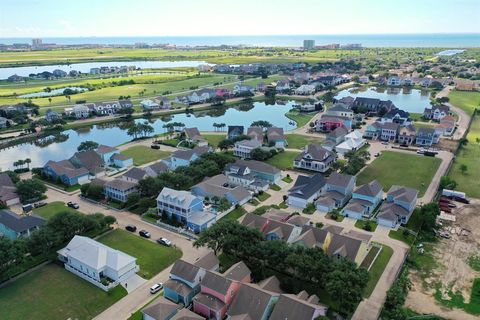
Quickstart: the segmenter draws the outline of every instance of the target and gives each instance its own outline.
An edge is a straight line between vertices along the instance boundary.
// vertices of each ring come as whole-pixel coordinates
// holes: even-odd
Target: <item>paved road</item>
[[[120,212],[102,207],[79,198],[78,195],[67,195],[49,188],[46,194],[48,198],[47,202],[60,201],[66,202],[71,201],[79,203],[80,207],[80,211],[86,214],[92,214],[98,212],[114,216],[117,220],[117,227],[122,228],[129,224],[137,225],[138,230],[145,229],[152,234],[151,242],[161,237],[164,237],[169,239],[178,247],[182,250],[183,254],[182,258],[188,261],[193,262],[208,251],[204,248],[197,249],[192,246],[192,242],[186,238],[175,233],[168,231],[145,222],[137,215],[130,213]],[[150,294],[148,289],[155,283],[164,282],[169,279],[169,272],[171,267],[169,267],[145,283],[100,314],[94,319],[109,320],[114,319],[118,320],[125,319],[142,307],[152,299],[152,295]]]

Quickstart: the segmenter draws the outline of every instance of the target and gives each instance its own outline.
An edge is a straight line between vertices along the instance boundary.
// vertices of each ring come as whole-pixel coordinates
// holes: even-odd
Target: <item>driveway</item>
[[[120,283],[127,291],[129,293],[130,293],[135,290],[142,285],[147,282],[147,280],[142,278],[138,274],[134,274]]]

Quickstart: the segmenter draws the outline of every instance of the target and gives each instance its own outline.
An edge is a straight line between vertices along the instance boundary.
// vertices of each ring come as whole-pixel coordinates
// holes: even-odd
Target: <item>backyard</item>
[[[441,162],[441,159],[397,152],[389,151],[384,151],[381,155],[365,168],[358,176],[357,181],[357,185],[364,184],[376,179],[382,185],[385,192],[393,185],[398,185],[413,188],[419,190],[419,197],[423,196],[431,182]]]
[[[163,270],[173,263],[182,256],[182,252],[178,249],[173,247],[165,247],[120,229],[117,229],[100,237],[98,241],[108,246],[126,253],[136,258],[137,258],[137,263],[140,267],[139,275],[145,279],[149,279]]]
[[[50,263],[0,289],[0,307],[2,319],[47,319],[51,320],[78,319],[91,319],[125,296],[127,292],[123,287],[119,286],[111,290],[107,293],[73,274],[56,264]]]
[[[67,205],[63,202],[59,201],[55,201],[55,202],[48,203],[47,205],[33,210],[33,213],[42,217],[48,220],[57,214],[61,212],[67,211],[70,212],[75,213],[79,213],[79,211],[66,206]]]
[[[293,162],[295,158],[299,153],[298,152],[290,151],[285,151],[279,153],[273,157],[265,161],[265,162],[282,170],[287,169],[291,169],[293,166]]]
[[[480,198],[480,189],[478,181],[480,181],[480,164],[478,159],[480,158],[480,140],[476,141],[480,138],[480,117],[476,116],[471,125],[469,132],[467,136],[468,142],[465,146],[461,146],[460,152],[459,152],[448,175],[458,183],[457,190],[465,192],[469,197]],[[463,172],[461,169],[462,165],[466,166],[467,170]]]
[[[321,144],[325,140],[319,136],[319,137],[306,136],[298,134],[287,134],[286,136],[288,144],[287,148],[298,149],[302,149],[308,144]]]
[[[163,159],[168,157],[172,153],[165,151],[152,149],[149,147],[139,145],[141,146],[133,146],[121,152],[125,156],[133,158],[134,165],[137,166],[152,162],[158,160]]]

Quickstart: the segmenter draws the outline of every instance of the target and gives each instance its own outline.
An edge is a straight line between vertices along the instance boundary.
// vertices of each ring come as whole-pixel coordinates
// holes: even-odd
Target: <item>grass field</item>
[[[172,153],[165,151],[152,149],[146,146],[133,146],[121,152],[123,155],[133,158],[134,165],[138,166],[154,161],[166,158]]]
[[[297,123],[297,127],[302,127],[308,123],[313,117],[316,114],[314,113],[300,113],[300,112],[296,110],[293,110],[288,112],[284,115],[288,118],[296,122]]]
[[[441,162],[439,158],[420,156],[416,155],[390,151],[385,151],[359,174],[357,180],[357,186],[377,179],[383,187],[384,191],[388,191],[392,185],[401,185],[419,190],[419,197],[423,196],[438,168]]]
[[[467,138],[469,142],[466,146],[462,146],[448,175],[458,183],[457,190],[465,192],[469,197],[480,198],[480,189],[478,181],[480,181],[480,143],[476,141],[480,138],[480,117],[476,116],[471,125]],[[467,171],[463,174],[460,168],[463,164],[467,166]]]
[[[27,275],[0,289],[0,307],[1,319],[23,319],[27,320],[42,319],[56,320],[73,319],[91,319],[125,296],[127,292],[123,287],[119,286],[107,293],[56,264],[51,263]]]
[[[460,108],[466,112],[470,115],[472,115],[475,108],[480,108],[480,92],[455,91],[453,91],[447,96],[450,100],[449,102],[453,105]]]
[[[293,162],[295,158],[299,153],[297,152],[289,151],[285,151],[279,153],[273,157],[265,161],[268,163],[282,170],[287,169],[289,169],[293,167]]]
[[[374,221],[357,220],[355,224],[355,228],[356,227],[360,229],[365,230],[364,228],[368,221],[371,227],[371,231],[369,232],[374,232],[376,229],[378,224]]]
[[[139,275],[145,279],[149,279],[163,270],[173,263],[182,256],[182,252],[178,249],[171,247],[165,247],[120,229],[117,229],[100,237],[98,241],[108,246],[126,253],[137,258],[137,263],[140,267]]]
[[[229,220],[237,220],[241,217],[247,212],[244,208],[240,206],[229,213],[220,219]]]
[[[379,255],[370,269],[369,274],[369,280],[364,290],[364,297],[367,298],[371,295],[379,279],[383,273],[390,259],[393,254],[393,250],[390,246],[382,245],[382,249]]]
[[[401,229],[401,228],[397,230],[393,230],[389,231],[389,234],[388,234],[390,238],[398,240],[403,242],[409,245],[410,247],[413,243],[415,238],[411,233],[405,234],[404,233],[404,229]]]
[[[79,213],[79,211],[66,206],[65,202],[57,201],[56,202],[52,202],[47,204],[46,206],[38,208],[33,210],[33,213],[42,217],[48,220],[57,214],[61,212],[67,211],[70,212],[75,213]]]
[[[325,141],[324,140],[323,138],[319,137],[306,136],[298,134],[288,134],[286,135],[288,146],[286,147],[294,149],[302,149],[308,144],[319,144]]]
[[[219,142],[225,139],[226,138],[226,134],[203,134],[202,132],[202,136],[207,140],[209,144],[215,147],[217,147]]]
[[[269,197],[270,198],[271,195],[265,192],[262,193],[258,195],[257,196],[258,200],[260,200],[262,202],[266,201]]]

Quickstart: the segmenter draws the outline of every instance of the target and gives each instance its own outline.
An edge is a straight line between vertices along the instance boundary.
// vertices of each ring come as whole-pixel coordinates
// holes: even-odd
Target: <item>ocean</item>
[[[43,38],[43,43],[53,43],[66,45],[81,44],[104,44],[121,45],[134,44],[140,42],[150,44],[174,44],[180,46],[208,46],[231,45],[263,46],[282,47],[302,47],[304,39],[315,40],[315,45],[324,45],[333,43],[337,43],[342,45],[354,43],[359,43],[364,47],[426,47],[449,48],[459,48],[480,47],[480,34],[390,34],[368,35],[280,35],[248,36],[201,36],[151,37],[83,37],[61,38]],[[31,43],[31,38],[0,38],[0,44],[27,43]]]

